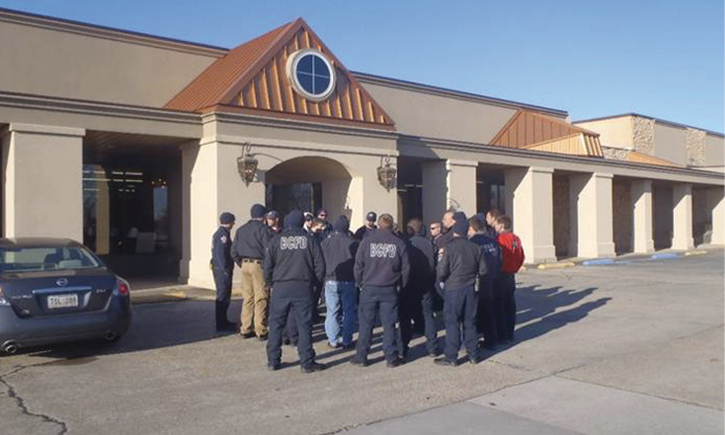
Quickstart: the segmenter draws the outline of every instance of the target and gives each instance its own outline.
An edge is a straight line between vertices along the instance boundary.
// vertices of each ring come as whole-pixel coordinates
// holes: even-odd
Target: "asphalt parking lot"
[[[330,365],[327,371],[307,375],[300,373],[294,348],[284,347],[285,369],[270,373],[265,368],[264,343],[231,335],[217,335],[213,330],[213,301],[170,302],[135,306],[132,330],[117,344],[85,343],[55,346],[0,359],[0,433],[7,434],[165,434],[326,434],[337,433],[364,434],[624,434],[723,434],[723,250],[714,250],[707,255],[613,265],[527,272],[519,275],[517,342],[486,356],[484,363],[450,368],[435,366],[427,355],[421,337],[414,340],[410,363],[395,369],[385,368],[377,336],[371,367],[359,368],[346,363],[353,353],[326,348],[321,327],[315,329],[317,359]]]

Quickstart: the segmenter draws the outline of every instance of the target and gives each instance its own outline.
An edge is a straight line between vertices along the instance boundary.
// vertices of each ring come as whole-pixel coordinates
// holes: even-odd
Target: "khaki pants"
[[[240,333],[245,334],[255,332],[257,336],[267,335],[268,331],[267,320],[268,312],[269,290],[265,285],[263,277],[263,269],[261,264],[250,262],[243,262],[241,267],[243,304],[241,314],[241,324]]]

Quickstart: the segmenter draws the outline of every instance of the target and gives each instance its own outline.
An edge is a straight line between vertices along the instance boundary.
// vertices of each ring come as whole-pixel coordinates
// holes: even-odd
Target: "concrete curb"
[[[702,250],[696,250],[694,251],[689,251],[684,254],[686,256],[696,256],[705,255],[709,252],[708,251]]]
[[[179,301],[189,299],[186,293],[182,291],[174,291],[150,292],[152,291],[135,293],[132,290],[131,295],[131,300],[132,304],[137,305],[151,303],[155,303]]]
[[[577,265],[573,262],[569,261],[568,262],[564,262],[548,263],[539,264],[537,268],[541,270],[545,270],[558,269],[567,268],[576,266]]]

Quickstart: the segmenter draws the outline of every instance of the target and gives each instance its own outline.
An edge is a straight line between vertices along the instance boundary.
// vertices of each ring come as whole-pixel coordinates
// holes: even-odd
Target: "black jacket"
[[[411,267],[410,282],[419,286],[431,283],[435,280],[435,261],[437,257],[434,248],[433,242],[429,239],[421,235],[414,235],[409,240],[409,254]]]
[[[237,229],[232,247],[232,256],[236,262],[240,262],[242,258],[263,259],[265,255],[265,250],[270,240],[274,235],[271,229],[266,225],[260,221],[256,220],[251,220]]]
[[[382,230],[378,229],[366,237],[361,243],[355,258],[354,275],[358,286],[362,288],[364,286],[388,287],[398,285],[407,286],[410,272],[410,265],[406,243],[389,230]]]
[[[486,262],[484,258],[482,248],[474,242],[462,237],[453,237],[447,244],[442,254],[441,259],[437,267],[437,277],[438,281],[444,282],[446,290],[454,290],[474,286],[476,285],[478,277],[484,277],[487,273]]]
[[[302,228],[287,229],[272,238],[267,247],[263,265],[265,282],[273,286],[277,283],[293,281],[312,284],[323,281],[325,270],[324,260],[320,248]]]
[[[212,257],[211,264],[214,269],[233,270],[234,264],[230,252],[232,244],[230,232],[226,227],[220,226],[214,234],[212,238]]]
[[[363,225],[355,232],[354,237],[356,240],[361,241],[366,237],[377,229],[376,225],[372,228],[368,228],[367,226]]]
[[[333,232],[331,236],[322,241],[321,247],[324,258],[326,272],[325,279],[332,281],[341,281],[354,282],[354,266],[355,256],[359,246],[359,242],[354,239],[346,232]]]
[[[453,231],[452,229],[448,229],[445,233],[443,233],[437,238],[435,242],[435,246],[437,251],[444,248],[453,238]]]

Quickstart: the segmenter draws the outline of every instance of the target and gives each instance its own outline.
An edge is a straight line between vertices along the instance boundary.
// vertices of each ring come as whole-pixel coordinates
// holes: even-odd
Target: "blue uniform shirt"
[[[212,238],[212,257],[211,264],[214,269],[232,270],[234,265],[231,255],[231,249],[232,243],[229,229],[225,227],[221,226],[214,234]]]
[[[491,237],[486,233],[480,233],[473,236],[470,240],[482,247],[484,254],[484,258],[486,262],[488,273],[484,278],[493,283],[500,273],[502,260],[500,247],[496,239]]]

